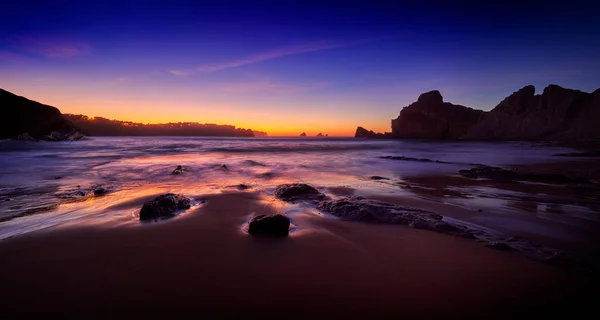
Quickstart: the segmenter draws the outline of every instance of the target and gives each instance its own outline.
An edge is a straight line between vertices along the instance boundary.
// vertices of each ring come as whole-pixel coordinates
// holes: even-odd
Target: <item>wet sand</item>
[[[201,197],[208,201],[201,207],[169,221],[125,227],[68,227],[31,233],[0,242],[1,311],[4,316],[61,315],[84,317],[171,316],[191,314],[215,317],[242,316],[262,316],[282,318],[317,317],[437,317],[452,318],[472,316],[495,318],[522,315],[540,315],[577,314],[584,311],[590,279],[563,269],[529,260],[515,253],[492,250],[466,239],[401,226],[348,222],[321,217],[307,212],[291,215],[292,221],[299,228],[288,237],[283,239],[255,238],[244,233],[241,227],[251,214],[272,213],[279,210],[253,192],[229,192]],[[139,207],[144,198],[126,202],[122,207]]]

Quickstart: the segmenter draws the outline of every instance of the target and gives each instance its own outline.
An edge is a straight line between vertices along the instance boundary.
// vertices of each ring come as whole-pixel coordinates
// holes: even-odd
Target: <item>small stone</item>
[[[253,235],[262,235],[283,236],[287,236],[289,232],[290,220],[286,216],[279,214],[274,215],[260,215],[255,217],[250,221],[249,225],[248,232]]]
[[[175,216],[177,211],[191,208],[190,199],[182,195],[169,193],[161,195],[152,200],[145,203],[144,204],[140,211],[140,220],[147,220],[159,218],[166,218]]]

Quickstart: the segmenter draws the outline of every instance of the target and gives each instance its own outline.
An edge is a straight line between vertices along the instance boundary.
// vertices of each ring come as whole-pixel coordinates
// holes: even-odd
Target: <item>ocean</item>
[[[540,164],[559,161],[553,154],[573,151],[566,148],[523,142],[452,142],[401,140],[366,140],[346,138],[275,138],[135,137],[90,137],[85,140],[70,142],[42,142],[0,141],[0,239],[48,228],[78,225],[95,225],[107,227],[129,226],[142,227],[137,216],[139,208],[126,205],[133,200],[169,192],[199,197],[203,195],[245,190],[262,192],[265,202],[277,203],[272,191],[281,183],[300,182],[313,185],[332,197],[351,195],[386,197],[396,197],[459,207],[474,213],[452,217],[467,223],[508,233],[526,233],[561,241],[585,241],[577,230],[565,231],[564,226],[584,227],[590,223],[598,224],[598,214],[593,207],[571,202],[560,204],[549,200],[545,202],[543,192],[533,193],[517,189],[483,185],[426,183],[430,177],[458,177],[458,170],[471,168],[476,164],[504,166]],[[288,214],[298,210],[298,206],[280,204],[281,210]],[[187,170],[176,176],[171,172],[179,165]],[[402,160],[383,159],[386,156],[407,157]],[[105,189],[106,194],[94,195],[94,190]],[[532,210],[532,194],[536,205]],[[385,179],[373,180],[374,175]]]

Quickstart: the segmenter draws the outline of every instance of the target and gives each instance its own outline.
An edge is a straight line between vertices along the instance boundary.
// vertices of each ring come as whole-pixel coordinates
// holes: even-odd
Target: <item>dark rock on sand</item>
[[[255,217],[250,221],[249,225],[248,232],[253,235],[262,235],[283,236],[287,236],[289,232],[290,222],[289,218],[280,214],[274,215],[260,215]]]
[[[317,200],[324,199],[326,195],[324,195],[315,188],[309,185],[305,184],[297,183],[287,184],[280,185],[276,188],[275,192],[275,196],[279,199],[285,201],[290,202],[298,200]]]
[[[175,175],[180,174],[181,174],[187,171],[187,168],[184,167],[180,165],[179,164],[176,168],[171,174]]]
[[[251,188],[251,187],[245,184],[239,184],[237,187],[238,190],[245,190]]]
[[[398,118],[392,120],[391,124],[392,128],[392,137],[397,138],[447,139],[457,139],[468,133],[467,132],[483,118],[486,112],[481,110],[477,110],[460,105],[456,105],[443,101],[443,97],[439,91],[435,90],[420,95],[417,101],[402,109]]]
[[[40,140],[48,140],[52,141],[65,140],[77,140],[83,137],[75,125],[66,119],[57,108],[39,103],[11,93],[7,91],[0,89],[0,123],[0,139],[13,138],[19,140],[27,140],[31,141]]]
[[[220,166],[223,170],[228,170],[228,169],[227,165],[224,164]]]
[[[148,220],[160,218],[166,218],[175,216],[177,211],[191,208],[190,199],[182,195],[169,193],[167,194],[161,195],[152,200],[145,203],[144,204],[140,211],[140,220]]]
[[[378,176],[371,176],[370,179],[373,180],[389,180],[389,178]]]
[[[372,200],[357,196],[331,200],[321,201],[316,209],[328,213],[346,220],[406,225],[413,228],[429,230],[466,237],[472,237],[466,228],[443,221],[443,216],[428,211]]]
[[[486,166],[480,166],[466,170],[460,170],[459,174],[469,178],[483,178],[495,180],[514,181],[523,181],[544,183],[557,184],[587,184],[592,183],[588,180],[583,178],[574,178],[561,174],[551,173],[543,174],[529,173],[512,170],[508,170],[496,167]]]

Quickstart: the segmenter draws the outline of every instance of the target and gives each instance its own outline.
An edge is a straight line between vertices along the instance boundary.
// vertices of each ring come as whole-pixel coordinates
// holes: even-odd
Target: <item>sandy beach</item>
[[[323,218],[310,214],[292,215],[292,222],[299,227],[287,239],[251,238],[241,228],[251,214],[276,212],[276,208],[264,203],[257,193],[231,192],[207,197],[205,205],[178,218],[151,225],[115,228],[89,227],[70,227],[33,233],[0,242],[0,272],[4,289],[0,293],[3,314],[15,317],[58,315],[82,317],[169,316],[190,314],[215,317],[234,316],[303,317],[324,316],[347,317],[447,317],[484,316],[488,318],[500,318],[525,314],[535,315],[569,312],[572,303],[583,303],[588,279],[562,269],[526,259],[515,253],[492,250],[466,239],[398,226],[350,222]],[[138,207],[144,199],[128,201],[125,206]]]

